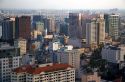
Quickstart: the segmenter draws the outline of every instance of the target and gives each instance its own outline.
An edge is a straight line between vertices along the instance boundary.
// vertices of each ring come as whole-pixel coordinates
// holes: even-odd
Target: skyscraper
[[[86,37],[86,23],[90,22],[92,21],[88,18],[84,18],[82,15],[82,23],[81,21],[82,25],[82,36],[84,40]]]
[[[33,30],[36,26],[36,22],[43,22],[43,16],[39,15],[33,15],[32,20],[32,24]]]
[[[15,20],[15,39],[18,39],[19,37],[19,17],[16,17]]]
[[[19,17],[16,17],[16,36],[17,34],[16,38],[20,38],[20,37],[25,39],[29,39],[31,35],[30,33],[31,31],[31,17],[29,16],[23,16]]]
[[[88,45],[95,44],[99,44],[103,42],[104,42],[105,38],[105,22],[103,16],[101,16],[97,18],[93,18],[90,23],[87,23],[86,26],[86,44]]]
[[[118,39],[119,35],[119,29],[118,31],[119,25],[119,15],[115,14],[113,14],[109,16],[109,34],[114,40]]]
[[[82,30],[81,32],[82,28],[81,21],[81,15],[82,17],[81,13],[69,13],[69,36],[71,37],[82,38],[82,33],[81,35]]]
[[[97,44],[103,43],[105,39],[105,24],[104,15],[100,15],[97,19],[96,23],[97,25]]]
[[[105,24],[105,32],[108,33],[109,33],[109,14],[104,14]]]
[[[87,23],[86,26],[86,44],[88,45],[92,44],[96,44],[96,27],[92,24],[94,23]]]
[[[64,23],[60,24],[60,33],[63,34],[68,35],[68,29],[69,25],[67,23]]]
[[[36,29],[39,33],[37,34],[41,33],[39,34],[44,34],[45,29],[44,28],[44,23],[42,22],[36,22]]]
[[[8,19],[4,19],[2,22],[2,39],[5,40],[11,40],[15,38],[15,33],[14,35],[15,29],[15,20],[10,18],[6,18]]]
[[[0,39],[2,35],[2,26],[0,26]]]
[[[44,21],[44,27],[48,29],[46,30],[49,32],[55,32],[56,31],[55,26],[55,20],[52,18],[45,18]]]

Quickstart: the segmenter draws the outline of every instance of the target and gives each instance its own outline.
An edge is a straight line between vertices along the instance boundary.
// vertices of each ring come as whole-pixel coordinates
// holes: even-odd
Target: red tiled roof
[[[31,70],[32,68],[32,66],[30,65],[26,65],[19,67],[13,70],[13,72],[19,73],[26,72],[28,71],[26,70]]]
[[[20,67],[13,70],[14,72],[19,73],[26,72],[32,74],[40,74],[42,72],[50,72],[54,71],[68,69],[66,68],[71,67],[71,68],[73,67],[67,64],[53,64],[52,66],[38,67],[33,68],[33,66],[29,65]]]

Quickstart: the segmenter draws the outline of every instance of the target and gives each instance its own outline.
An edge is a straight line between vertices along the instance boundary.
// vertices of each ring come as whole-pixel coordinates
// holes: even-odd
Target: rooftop
[[[5,42],[1,42],[0,45],[0,50],[4,50],[15,49],[20,48],[18,47],[12,46],[9,44]]]
[[[19,67],[13,70],[13,72],[20,73],[27,72],[25,73],[34,74],[40,74],[42,72],[51,72],[60,70],[64,70],[70,67],[71,68],[73,67],[67,64],[54,64],[52,65],[48,65],[44,67],[36,67],[38,66],[35,67],[30,65],[26,65],[21,67]]]
[[[120,48],[113,46],[109,46],[110,49],[115,50],[120,50]]]
[[[120,48],[116,46],[108,45],[103,48],[107,49],[116,50],[120,50]]]

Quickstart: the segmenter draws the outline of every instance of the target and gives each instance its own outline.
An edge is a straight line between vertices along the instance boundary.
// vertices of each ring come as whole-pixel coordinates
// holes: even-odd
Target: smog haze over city
[[[109,9],[114,8],[125,9],[124,2],[125,4],[125,0],[36,0],[38,1],[34,0],[10,0],[12,1],[8,0],[0,0],[0,8],[7,8],[11,9],[9,8],[16,9]]]

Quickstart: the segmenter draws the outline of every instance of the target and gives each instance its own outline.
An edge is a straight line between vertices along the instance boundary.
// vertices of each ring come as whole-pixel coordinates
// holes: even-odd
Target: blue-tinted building
[[[19,37],[19,17],[16,17],[15,20],[15,38],[18,39]]]
[[[105,32],[108,33],[109,33],[109,14],[105,14],[104,16],[105,22]]]
[[[68,35],[68,29],[69,25],[67,23],[64,23],[60,24],[60,33],[66,35]]]
[[[15,22],[16,21],[10,20],[9,18],[2,21],[2,40],[10,40],[14,39],[14,32],[15,24],[14,26]]]
[[[36,22],[43,22],[43,16],[38,15],[34,15],[32,20],[32,24],[33,30],[36,26]]]

